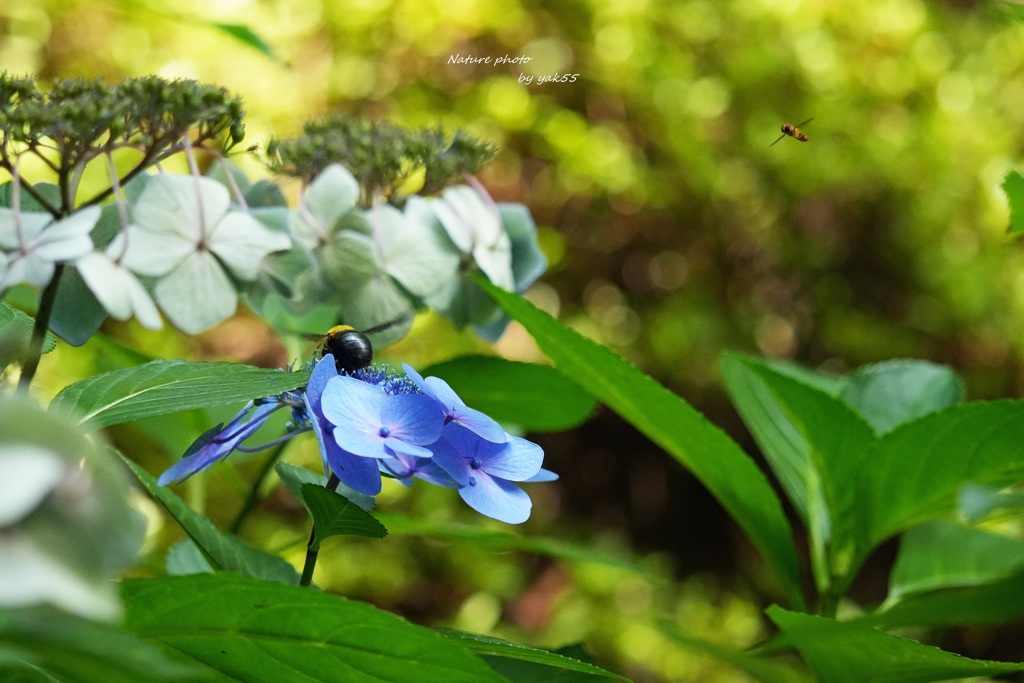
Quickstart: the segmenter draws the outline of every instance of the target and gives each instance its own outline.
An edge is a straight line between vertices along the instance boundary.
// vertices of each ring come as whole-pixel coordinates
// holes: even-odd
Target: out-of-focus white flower
[[[99,207],[93,206],[82,209],[59,221],[54,221],[50,214],[43,212],[29,212],[8,208],[0,208],[0,248],[4,253],[0,257],[0,292],[23,281],[38,287],[45,287],[52,278],[57,263],[70,261],[86,254],[94,248],[89,234],[99,219],[101,211]]]
[[[62,419],[23,397],[0,396],[0,607],[16,607],[47,603],[89,618],[109,619],[118,617],[121,607],[113,579],[117,571],[134,561],[144,534],[144,521],[128,503],[129,488],[121,467],[105,452],[97,451],[85,436]]]

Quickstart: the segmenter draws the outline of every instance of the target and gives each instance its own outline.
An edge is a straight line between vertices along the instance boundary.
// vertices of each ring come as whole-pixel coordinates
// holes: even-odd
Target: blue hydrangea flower
[[[496,443],[482,438],[477,434],[456,423],[446,425],[440,439],[433,447],[435,462],[448,472],[459,486],[459,494],[468,505],[484,515],[511,524],[521,523],[528,519],[532,506],[529,496],[513,482],[528,480],[540,474],[544,451],[537,445],[527,440],[509,435],[505,443]]]
[[[330,380],[338,376],[333,355],[327,354],[315,365],[305,391],[304,399],[309,419],[317,438],[326,474],[333,472],[342,482],[355,490],[368,495],[375,495],[381,491],[381,476],[376,462],[372,459],[358,456],[346,451],[339,446],[334,435],[335,426],[324,416],[322,405],[323,392]]]
[[[445,425],[453,421],[465,427],[485,439],[497,443],[502,443],[507,440],[507,436],[503,428],[493,419],[480,411],[468,407],[443,379],[435,377],[424,378],[409,366],[403,363],[403,369],[423,393],[435,400],[445,415]]]
[[[391,458],[398,454],[415,457],[432,457],[432,452],[426,446],[434,443],[441,434],[443,420],[433,399],[422,394],[408,393],[389,394],[384,388],[346,375],[338,375],[327,382],[321,398],[321,409],[325,418],[335,427],[333,434],[338,447],[350,453],[367,458]]]
[[[271,399],[256,406],[252,400],[224,427],[219,425],[199,438],[186,455],[161,475],[157,483],[162,486],[181,481],[227,457],[240,446],[243,441],[257,431],[266,421],[273,412],[286,405],[286,402],[279,399]]]

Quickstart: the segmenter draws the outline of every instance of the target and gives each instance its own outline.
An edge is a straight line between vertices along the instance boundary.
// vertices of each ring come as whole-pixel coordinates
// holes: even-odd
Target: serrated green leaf
[[[925,361],[900,359],[887,361],[860,368],[849,376],[842,389],[841,398],[865,418],[878,434],[884,434],[898,425],[963,401],[965,397],[963,384],[952,369]]]
[[[914,593],[897,602],[856,620],[860,623],[888,628],[910,626],[955,626],[1001,624],[1021,620],[1024,616],[1024,602],[1019,597],[1024,594],[1024,573],[1002,580],[978,586],[954,587],[919,593]]]
[[[744,367],[763,383],[763,388],[756,386],[754,380],[748,378],[742,388],[730,389],[730,393],[746,418],[752,411],[750,404],[757,401],[765,412],[768,426],[760,416],[749,423],[765,449],[765,456],[774,467],[775,461],[782,461],[799,474],[803,498],[807,503],[808,524],[811,535],[812,562],[818,589],[832,591],[845,589],[844,582],[850,580],[863,558],[859,553],[857,520],[860,503],[857,485],[866,454],[877,439],[869,424],[855,411],[839,399],[755,359],[734,356],[723,361],[734,381]]]
[[[1024,479],[1024,401],[975,402],[956,405],[904,424],[881,438],[866,460],[858,496],[863,506],[856,511],[863,526],[863,548],[869,550],[889,537],[916,524],[943,516],[954,508],[958,491],[967,484],[1007,485]]]
[[[194,542],[215,569],[236,572],[241,575],[294,585],[298,584],[299,576],[294,568],[280,557],[252,548],[234,536],[221,532],[208,520],[197,513],[167,488],[158,485],[155,478],[131,460],[123,458],[150,494],[159,501]]]
[[[205,408],[280,394],[304,385],[308,380],[308,371],[290,372],[270,370],[234,363],[198,363],[175,360],[158,360],[135,367],[101,374],[68,386],[55,397],[49,408],[79,416],[81,426],[87,429],[96,429],[128,421],[200,408]]]
[[[659,624],[659,629],[673,641],[687,650],[730,665],[764,683],[811,683],[810,677],[804,672],[795,669],[791,666],[743,651],[731,648],[686,634],[674,623],[664,621]]]
[[[969,586],[990,583],[1024,572],[1024,542],[1010,537],[945,521],[935,521],[913,527],[902,536],[896,562],[890,576],[890,587],[887,603],[898,601],[910,594],[955,586]]]
[[[1010,171],[1004,180],[1002,187],[1009,201],[1011,218],[1008,233],[1017,234],[1024,232],[1024,176],[1015,171]],[[1014,6],[1019,18],[1024,16],[1024,9]],[[1009,3],[1004,3],[1004,6],[1009,6]]]
[[[518,681],[546,681],[564,683],[579,681],[586,682],[599,678],[628,681],[626,678],[590,663],[541,649],[524,646],[488,636],[447,629],[440,629],[436,631],[447,639],[457,642],[471,652],[486,658],[488,662],[508,679],[510,677],[503,666],[504,662],[497,662],[493,660],[514,660],[529,666],[514,669],[517,674],[509,680]]]
[[[387,536],[387,529],[376,519],[347,498],[318,484],[306,483],[300,486],[301,499],[313,518],[316,532],[314,543],[314,549],[327,538],[339,535],[353,535],[374,538],[383,538]]]
[[[11,363],[24,358],[34,327],[34,318],[0,300],[0,371]],[[56,339],[51,333],[47,332],[43,347],[43,353],[48,353],[56,347]]]
[[[433,375],[445,380],[469,406],[485,413],[498,421],[516,425],[533,432],[561,431],[575,427],[585,421],[594,410],[597,401],[576,384],[553,367],[486,356],[464,356],[428,367],[422,372],[424,376]]]
[[[76,617],[49,607],[0,610],[0,679],[7,681],[100,681],[106,683],[150,683],[218,681],[223,679],[214,672],[179,657],[175,658],[152,644],[109,626]]]
[[[169,646],[229,677],[251,683],[293,681],[341,681],[355,683],[503,683],[503,679],[457,643],[366,604],[309,589],[221,574],[124,581],[122,591],[127,610],[126,628],[137,636]]]
[[[478,277],[477,282],[514,319],[526,328],[558,369],[637,428],[695,474],[744,530],[779,576],[790,600],[797,606],[803,605],[795,547],[791,528],[778,498],[765,476],[734,441],[685,402],[609,349],[583,337],[517,295],[505,291]]]
[[[773,605],[766,612],[781,630],[789,644],[796,648],[822,681],[833,683],[918,683],[1024,671],[1024,664],[1005,663],[970,659],[908,639],[882,632],[858,623],[844,623],[822,617],[793,613]]]

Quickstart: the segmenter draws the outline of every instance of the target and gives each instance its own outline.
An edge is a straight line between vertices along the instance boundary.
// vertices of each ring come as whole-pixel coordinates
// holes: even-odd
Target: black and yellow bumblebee
[[[813,120],[813,117],[800,123],[795,126],[787,123],[781,126],[782,135],[781,135],[769,146],[773,146],[782,139],[787,136],[792,137],[797,140],[803,142],[807,142],[809,139],[807,135],[800,130],[800,128]]]
[[[338,372],[345,371],[349,373],[368,367],[372,364],[374,352],[372,344],[368,335],[382,332],[409,319],[409,316],[402,316],[394,320],[375,326],[364,331],[360,331],[349,325],[337,324],[329,330],[317,346],[317,359],[321,358],[327,354],[333,355]]]

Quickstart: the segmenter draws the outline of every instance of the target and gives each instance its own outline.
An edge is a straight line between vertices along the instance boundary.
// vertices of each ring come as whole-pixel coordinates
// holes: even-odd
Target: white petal
[[[16,253],[10,255],[3,278],[0,282],[0,291],[19,283],[26,282],[38,287],[42,287],[49,283],[53,276],[55,267],[53,261],[36,257],[32,254],[22,255]]]
[[[455,248],[435,230],[435,226],[412,220],[392,206],[378,205],[369,212],[370,221],[373,226],[386,272],[412,293],[421,297],[427,296],[437,291],[448,281],[456,276],[460,256]]]
[[[31,605],[43,602],[53,603],[64,609],[82,616],[97,619],[112,619],[118,617],[121,609],[114,582],[98,579],[84,572],[78,573],[75,568],[65,563],[67,559],[40,547],[31,539],[20,534],[0,538],[0,605],[11,607]]]
[[[93,247],[90,232],[99,220],[101,211],[97,205],[79,211],[64,219],[46,227],[38,237],[32,242],[31,249],[38,257],[54,261],[65,261],[74,259],[89,253]]]
[[[37,508],[66,474],[67,466],[63,459],[51,451],[32,445],[19,445],[4,447],[0,452],[0,528],[11,526]]]
[[[245,211],[231,211],[213,229],[207,241],[208,248],[240,279],[250,281],[257,277],[261,261],[270,253],[291,248],[291,239],[284,233],[271,230]]]
[[[121,262],[133,272],[143,275],[152,276],[166,275],[177,267],[189,256],[195,253],[198,247],[198,242],[187,241],[177,234],[152,232],[134,224],[128,226],[124,233],[127,246]]]
[[[158,329],[163,325],[160,316],[151,298],[136,277],[124,268],[117,265],[106,253],[93,252],[78,260],[76,264],[82,277],[86,284],[110,315],[119,320],[127,320],[134,315],[142,325],[150,329]]]
[[[496,208],[488,205],[476,190],[468,186],[454,186],[445,190],[440,201],[434,207],[450,237],[454,233],[468,235],[471,246],[468,250],[457,240],[453,239],[464,252],[471,251],[475,262],[493,283],[509,291],[514,290],[514,278],[511,266],[511,244]]]
[[[18,222],[14,221],[16,213],[12,208],[0,207],[0,248],[10,251],[31,243],[43,230],[46,226],[53,222],[53,218],[50,214],[43,212],[29,212],[23,211],[17,212]]]
[[[157,283],[155,293],[157,301],[175,327],[189,334],[196,334],[207,329],[231,316],[237,308],[237,292],[215,257],[204,250],[190,256],[176,269]]]
[[[144,190],[132,210],[135,223],[146,232],[177,236],[181,240],[196,244],[215,227],[227,212],[230,201],[229,193],[222,184],[212,179],[187,175],[159,174],[149,179]]]
[[[310,184],[305,197],[305,206],[311,216],[329,233],[340,217],[355,208],[360,192],[358,183],[352,174],[344,167],[339,164],[331,164],[324,169]]]

